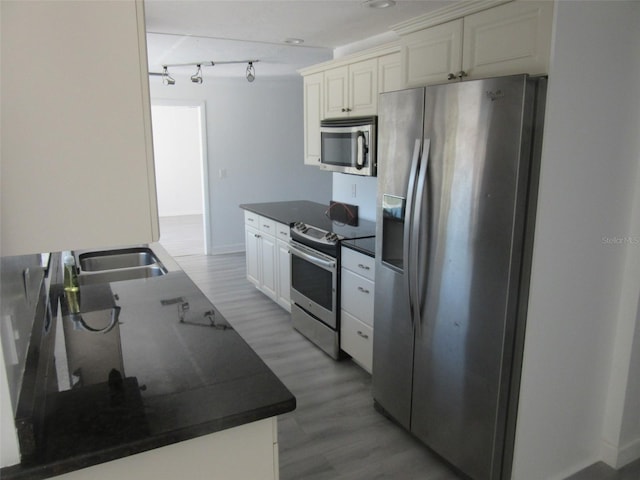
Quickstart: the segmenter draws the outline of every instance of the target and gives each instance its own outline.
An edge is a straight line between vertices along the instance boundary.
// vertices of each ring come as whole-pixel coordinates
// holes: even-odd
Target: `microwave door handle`
[[[356,148],[356,163],[355,165],[356,169],[361,170],[365,166],[365,162],[367,150],[366,141],[366,137],[363,131],[357,131]]]

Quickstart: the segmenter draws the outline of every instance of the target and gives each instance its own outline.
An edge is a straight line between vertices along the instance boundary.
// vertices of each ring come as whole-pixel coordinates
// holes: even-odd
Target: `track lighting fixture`
[[[190,78],[193,83],[196,83],[201,84],[203,81],[201,69],[201,65],[199,64],[198,63],[196,74],[192,75]]]
[[[252,61],[249,61],[248,64],[246,71],[246,75],[247,81],[251,83],[255,80],[255,69]]]
[[[164,85],[175,85],[175,79],[174,79],[169,75],[167,66],[163,66],[162,80]]]
[[[168,68],[187,67],[197,67],[196,73],[189,78],[193,83],[202,84],[203,82],[202,69],[203,66],[214,66],[217,64],[247,64],[246,73],[246,78],[248,82],[253,82],[255,79],[255,70],[254,63],[260,62],[257,60],[220,61],[222,62],[205,61],[189,63],[175,64],[170,64],[162,65],[163,69],[162,73],[154,72],[149,72],[149,76],[161,76],[164,85],[175,85],[175,79],[168,73]]]

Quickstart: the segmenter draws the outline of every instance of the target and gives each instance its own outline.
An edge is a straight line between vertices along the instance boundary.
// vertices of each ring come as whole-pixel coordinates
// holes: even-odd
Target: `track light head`
[[[192,75],[190,78],[193,83],[201,84],[203,81],[201,70],[201,66],[202,65],[198,64],[196,74]]]
[[[255,80],[255,69],[252,61],[249,61],[248,64],[246,71],[246,77],[247,81],[251,83]]]
[[[175,79],[174,79],[169,75],[168,71],[168,67],[164,66],[163,68],[162,79],[164,85],[175,85]]]

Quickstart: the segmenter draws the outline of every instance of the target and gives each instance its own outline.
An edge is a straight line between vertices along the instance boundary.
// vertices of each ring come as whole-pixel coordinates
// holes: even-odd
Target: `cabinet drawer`
[[[342,267],[350,270],[372,281],[375,279],[375,259],[367,255],[360,253],[348,248],[342,248],[341,252],[342,256],[341,261]]]
[[[341,310],[341,348],[347,353],[370,374],[372,370],[373,336],[373,328],[363,323],[345,311]]]
[[[262,232],[266,233],[275,237],[276,233],[276,222],[272,220],[265,217],[260,216],[259,219],[259,228]]]
[[[276,235],[278,239],[284,241],[288,242],[290,237],[290,227],[284,224],[278,223],[276,223]]]
[[[260,216],[256,213],[245,210],[244,212],[245,220],[245,224],[248,225],[252,226],[254,228],[259,229],[259,222]]]
[[[342,281],[341,294],[342,308],[369,325],[373,325],[374,295],[374,282],[343,268],[342,271]]]

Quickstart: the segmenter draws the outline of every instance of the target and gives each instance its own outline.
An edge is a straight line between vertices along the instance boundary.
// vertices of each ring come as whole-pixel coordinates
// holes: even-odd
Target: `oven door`
[[[291,301],[333,329],[337,329],[337,263],[336,259],[299,243],[292,241],[290,245],[291,259]]]

